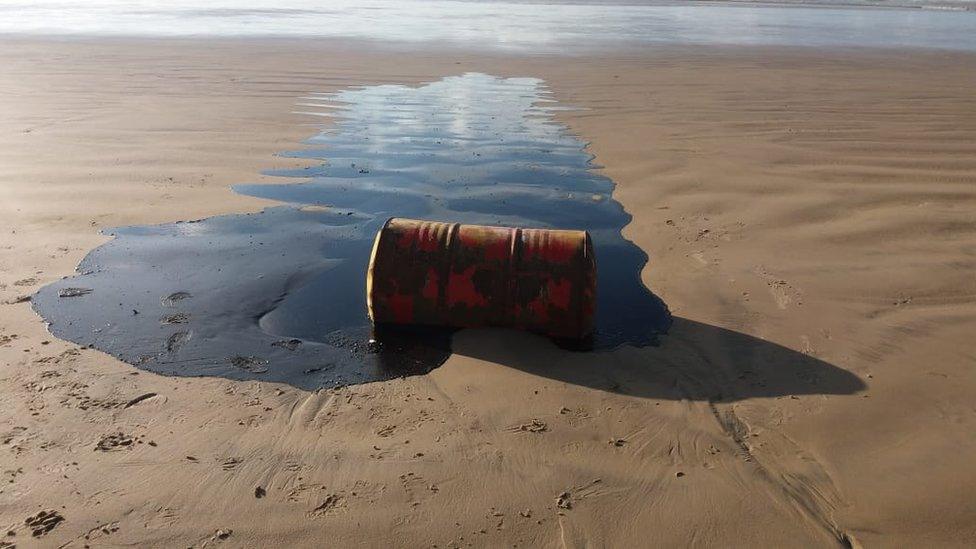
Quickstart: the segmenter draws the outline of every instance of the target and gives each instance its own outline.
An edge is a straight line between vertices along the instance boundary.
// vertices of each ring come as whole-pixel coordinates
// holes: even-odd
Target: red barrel
[[[470,225],[391,218],[376,235],[368,270],[366,283],[368,313],[374,324],[414,324],[459,327],[499,326],[524,329],[562,338],[584,339],[592,333],[596,293],[596,271],[591,241],[587,231],[532,229]]]

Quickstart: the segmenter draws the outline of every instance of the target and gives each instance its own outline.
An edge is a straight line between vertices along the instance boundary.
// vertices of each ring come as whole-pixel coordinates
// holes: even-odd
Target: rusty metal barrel
[[[509,327],[537,332],[560,338],[583,339],[592,334],[596,299],[596,270],[591,240],[587,231],[511,228],[390,218],[377,234],[368,267],[366,285],[368,313],[374,324],[423,325],[458,327]]]

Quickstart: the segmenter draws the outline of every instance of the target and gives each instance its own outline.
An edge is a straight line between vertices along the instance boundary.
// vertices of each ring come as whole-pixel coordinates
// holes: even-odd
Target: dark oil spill
[[[196,221],[118,228],[112,241],[92,251],[79,266],[78,275],[43,288],[32,301],[56,336],[105,351],[140,368],[171,375],[207,375],[284,382],[305,388],[370,381],[429,371],[448,357],[450,333],[433,330],[386,335],[379,346],[368,344],[370,328],[365,309],[365,271],[374,235],[388,217],[396,216],[479,224],[588,229],[592,234],[599,271],[596,348],[652,344],[671,322],[665,305],[639,281],[648,256],[620,233],[631,218],[611,196],[613,181],[595,172],[584,144],[551,118],[558,108],[540,80],[467,74],[416,87],[390,85],[367,87],[304,98],[301,109],[334,119],[335,124],[306,142],[311,147],[288,155],[323,161],[317,167],[272,172],[303,179],[294,185],[238,185],[237,192],[288,203],[256,214],[222,216]]]

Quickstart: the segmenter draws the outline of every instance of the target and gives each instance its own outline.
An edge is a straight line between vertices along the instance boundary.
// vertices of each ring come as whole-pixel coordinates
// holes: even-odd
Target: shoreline
[[[589,54],[685,45],[718,46],[801,46],[819,48],[927,48],[976,52],[971,28],[976,22],[970,10],[917,9],[898,6],[731,2],[727,3],[549,3],[438,2],[427,4],[381,2],[365,10],[351,4],[333,9],[314,8],[298,0],[293,6],[255,5],[245,9],[224,5],[201,11],[183,3],[154,8],[107,4],[91,11],[44,3],[10,6],[6,11],[10,17],[0,23],[0,36],[50,36],[135,39],[169,37],[194,39],[288,37],[303,40],[371,41],[401,49],[465,50],[487,54]],[[385,20],[396,20],[397,25],[385,25]]]
[[[741,57],[745,51],[756,55],[763,52],[778,55],[802,55],[824,51],[831,57],[861,57],[868,56],[889,57],[894,54],[921,55],[936,55],[966,57],[976,56],[976,50],[971,50],[933,46],[815,45],[746,44],[695,42],[669,42],[634,44],[610,42],[585,49],[543,49],[531,52],[524,48],[498,49],[470,46],[460,42],[428,40],[423,42],[318,36],[282,35],[224,35],[154,36],[132,35],[99,36],[83,34],[54,34],[46,35],[0,33],[0,43],[29,44],[74,43],[95,46],[138,44],[174,45],[201,44],[236,48],[259,44],[278,47],[332,51],[399,54],[450,54],[476,58],[509,58],[522,59],[545,58],[586,59],[599,58],[617,60],[638,57],[672,56],[683,53],[694,55]]]

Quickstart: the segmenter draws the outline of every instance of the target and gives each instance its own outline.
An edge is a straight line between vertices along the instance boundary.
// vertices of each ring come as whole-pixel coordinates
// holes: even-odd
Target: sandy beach
[[[976,275],[976,55],[935,50],[816,49],[740,46],[665,47],[566,57],[488,54],[420,47],[403,54],[353,41],[273,39],[54,39],[6,37],[0,49],[0,406],[0,547],[217,547],[326,546],[330,547],[973,546],[976,542]],[[415,85],[469,72],[541,78],[566,110],[558,118],[585,141],[632,219],[623,233],[650,256],[641,280],[668,304],[675,322],[659,346],[592,353],[565,352],[543,337],[501,330],[465,330],[455,335],[451,359],[428,375],[310,392],[268,382],[160,376],[52,336],[28,300],[34,291],[73,273],[86,254],[109,239],[99,230],[261,210],[274,203],[233,193],[234,183],[279,181],[260,171],[303,163],[274,155],[295,148],[324,122],[295,112],[302,95],[381,83]]]

